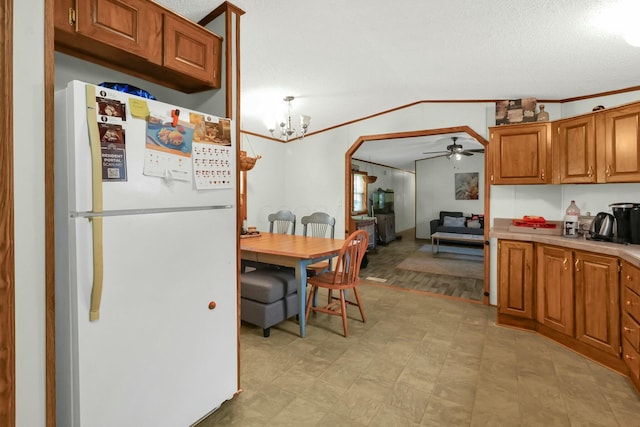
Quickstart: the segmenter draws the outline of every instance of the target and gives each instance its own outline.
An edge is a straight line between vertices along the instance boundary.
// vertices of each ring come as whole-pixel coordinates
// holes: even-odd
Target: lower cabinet
[[[640,269],[620,260],[616,257],[549,244],[498,239],[498,308],[497,323],[535,330],[563,344],[584,355],[632,377],[640,391]]]
[[[534,276],[533,272],[534,260],[534,248],[533,243],[527,242],[500,240],[498,246],[498,313],[528,319],[534,319],[533,293],[534,289]]]
[[[576,338],[586,344],[612,354],[620,355],[620,324],[619,261],[614,257],[598,255],[590,252],[574,251],[575,303],[575,316]]]
[[[622,314],[622,352],[623,360],[628,369],[630,378],[636,387],[640,389],[640,269],[624,261],[623,261],[621,270],[622,296],[621,300]]]
[[[554,246],[538,244],[536,252],[537,274],[536,286],[537,308],[537,322],[567,335],[574,336],[574,290],[572,264],[573,255],[571,249]]]

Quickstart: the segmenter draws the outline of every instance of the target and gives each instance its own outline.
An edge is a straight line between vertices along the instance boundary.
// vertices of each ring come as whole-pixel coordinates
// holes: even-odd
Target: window
[[[363,214],[367,214],[367,202],[368,198],[367,185],[367,172],[352,171],[352,198],[353,214],[356,215]]]

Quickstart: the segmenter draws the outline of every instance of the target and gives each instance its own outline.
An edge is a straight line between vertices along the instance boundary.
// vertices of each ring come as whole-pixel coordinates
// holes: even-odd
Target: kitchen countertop
[[[590,240],[583,236],[575,238],[570,238],[559,235],[551,235],[522,232],[509,231],[510,220],[506,222],[496,220],[494,225],[489,232],[489,237],[493,238],[510,240],[534,242],[559,246],[574,249],[588,251],[600,254],[615,256],[620,258],[640,268],[640,245],[630,244],[622,244]]]

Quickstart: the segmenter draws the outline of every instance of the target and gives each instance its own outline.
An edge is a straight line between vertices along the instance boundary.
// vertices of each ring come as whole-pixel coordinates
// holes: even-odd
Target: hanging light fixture
[[[308,130],[311,117],[306,115],[300,115],[300,127],[298,130],[292,126],[291,109],[291,103],[295,98],[292,96],[287,96],[283,99],[287,104],[287,117],[278,123],[275,123],[268,129],[273,137],[277,126],[280,130],[279,138],[288,141],[292,138],[296,138],[303,139]]]

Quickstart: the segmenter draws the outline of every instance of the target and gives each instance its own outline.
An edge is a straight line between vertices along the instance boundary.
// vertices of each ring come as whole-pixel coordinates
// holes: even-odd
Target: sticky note
[[[130,110],[133,117],[141,118],[142,119],[146,119],[150,114],[147,102],[145,100],[129,98],[129,102]]]

